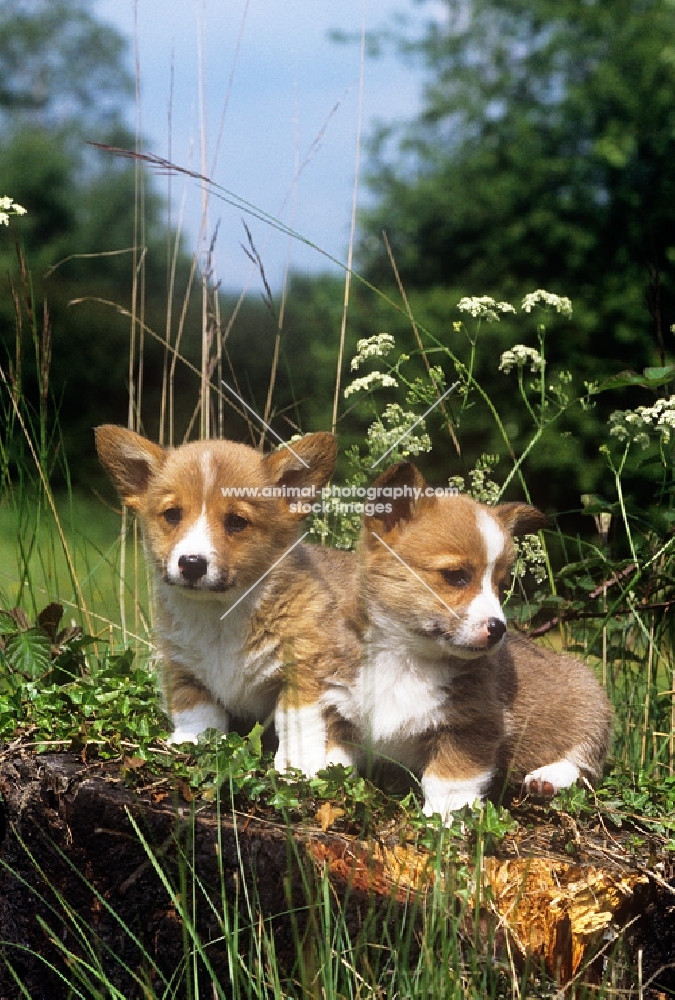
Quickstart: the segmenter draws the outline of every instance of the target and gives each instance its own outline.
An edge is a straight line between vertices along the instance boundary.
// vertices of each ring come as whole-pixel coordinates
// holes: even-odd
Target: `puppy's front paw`
[[[562,759],[551,764],[540,767],[532,771],[525,777],[523,784],[525,791],[529,794],[549,798],[556,794],[560,789],[568,787],[575,783],[580,778],[580,771],[576,764],[566,759]]]
[[[336,765],[340,765],[346,768],[351,767],[356,773],[358,766],[357,754],[351,747],[347,747],[333,744],[326,752],[326,766]]]
[[[292,708],[280,705],[275,712],[275,726],[279,741],[279,746],[275,756],[275,769],[282,773],[288,768],[296,768],[309,777],[313,777],[320,770],[326,767],[326,727],[320,706],[316,704]]]
[[[469,779],[455,779],[443,778],[436,775],[423,775],[421,783],[425,801],[423,810],[425,815],[431,816],[438,812],[446,826],[450,821],[452,812],[483,798],[492,777],[492,772],[486,772]]]
[[[198,744],[198,736],[199,735],[188,730],[180,728],[175,728],[166,741],[168,745],[175,746],[187,743]]]
[[[202,703],[189,710],[174,712],[173,717],[174,729],[167,741],[171,745],[178,745],[182,743],[198,744],[199,735],[211,728],[227,733],[229,721],[227,713],[222,707],[213,703]]]
[[[293,769],[301,771],[308,778],[314,777],[318,771],[326,767],[325,755],[318,747],[316,753],[306,752],[293,752],[281,744],[275,755],[274,762],[274,768],[282,774],[288,769]]]

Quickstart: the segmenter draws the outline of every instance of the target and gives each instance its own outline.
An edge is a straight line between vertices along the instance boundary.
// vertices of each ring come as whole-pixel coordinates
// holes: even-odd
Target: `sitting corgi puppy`
[[[232,717],[248,722],[263,721],[274,711],[279,745],[275,762],[280,771],[291,765],[312,774],[325,765],[326,736],[321,712],[317,708],[316,671],[332,668],[355,642],[343,630],[327,568],[314,546],[295,544],[302,515],[292,500],[328,483],[336,457],[336,439],[329,433],[315,433],[266,456],[250,447],[225,440],[200,441],[166,449],[123,427],[105,424],[96,429],[97,454],[112,479],[124,504],[138,515],[142,526],[147,557],[153,570],[156,607],[156,643],[163,670],[165,692],[174,729],[171,739],[174,743],[193,741],[211,726],[227,733]]]
[[[414,465],[404,462],[390,468],[373,486],[400,488],[387,513],[366,517],[359,547],[363,612],[361,661],[355,669],[325,677],[322,698],[328,733],[327,760],[348,765],[361,764],[365,751],[400,764],[421,776],[425,814],[439,813],[446,822],[452,811],[496,791],[496,778],[507,774],[531,792],[548,795],[584,776],[599,778],[610,740],[611,712],[608,700],[590,670],[581,661],[546,651],[507,629],[500,597],[508,584],[515,555],[513,536],[538,530],[547,520],[536,508],[522,503],[505,503],[490,508],[464,495],[424,496],[425,481]]]

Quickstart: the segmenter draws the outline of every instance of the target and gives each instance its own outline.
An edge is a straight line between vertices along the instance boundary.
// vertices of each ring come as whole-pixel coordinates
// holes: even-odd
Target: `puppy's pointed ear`
[[[151,442],[140,435],[121,426],[107,424],[95,428],[96,449],[100,460],[110,476],[124,504],[134,510],[138,510],[152,477],[157,473],[165,461],[166,453],[165,449]]]
[[[299,440],[265,457],[264,462],[269,477],[270,485],[300,490],[313,487],[319,489],[326,485],[332,476],[337,456],[337,441],[333,434],[326,432],[318,432],[304,436]],[[295,499],[289,495],[289,501]]]
[[[369,489],[378,490],[372,503],[384,505],[385,511],[365,516],[364,523],[367,529],[376,532],[380,531],[389,532],[402,522],[410,520],[421,499],[428,502],[428,498],[423,498],[423,492],[427,484],[423,476],[412,462],[402,461],[392,466],[376,479]]]
[[[549,521],[545,514],[535,507],[524,503],[514,502],[497,505],[493,510],[495,516],[499,521],[504,529],[508,531],[512,536],[519,536],[536,532],[549,525]]]

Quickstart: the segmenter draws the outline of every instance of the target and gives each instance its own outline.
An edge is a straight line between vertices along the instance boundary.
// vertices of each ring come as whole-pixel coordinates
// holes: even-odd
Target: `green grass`
[[[105,635],[116,644],[121,642],[147,644],[151,619],[147,574],[137,527],[131,518],[126,542],[124,584],[122,589],[122,547],[119,537],[121,516],[97,498],[73,493],[55,497],[58,522],[63,533],[62,541],[57,521],[49,507],[32,496],[17,498],[12,494],[0,499],[0,607],[7,609],[19,605],[33,618],[52,600],[64,605],[66,619],[92,633]],[[126,633],[122,635],[121,598],[123,592]],[[71,566],[75,570],[76,582],[72,578]]]

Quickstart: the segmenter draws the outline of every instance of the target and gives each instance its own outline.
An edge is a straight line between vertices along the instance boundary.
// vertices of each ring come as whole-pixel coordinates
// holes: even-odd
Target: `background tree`
[[[77,126],[80,132],[94,131],[100,134],[101,130],[119,122],[124,101],[133,94],[133,81],[124,64],[127,42],[114,28],[96,22],[85,0],[4,0],[0,13],[0,123],[4,128],[33,127],[58,129],[67,123],[69,132]]]
[[[489,294],[514,301],[539,286],[573,298],[574,320],[560,328],[548,344],[553,368],[568,368],[591,382],[628,366],[638,370],[651,363],[662,363],[674,344],[670,330],[675,317],[675,7],[667,0],[588,0],[443,0],[443,14],[428,23],[419,38],[398,41],[407,56],[423,60],[429,75],[419,118],[401,127],[382,127],[372,142],[370,183],[377,204],[362,215],[361,266],[374,285],[392,288],[392,268],[380,234],[386,231],[402,281],[420,311],[451,339],[454,307],[460,296]],[[579,493],[599,485],[597,447],[605,433],[605,417],[616,401],[603,397],[594,410],[567,426],[573,436],[567,456],[539,456],[541,492],[570,497],[570,472]],[[495,373],[499,352],[512,345],[514,333],[507,323],[486,330],[478,375],[503,396],[504,384]],[[489,450],[481,420],[473,418],[466,442]]]
[[[127,42],[116,30],[95,20],[88,0],[8,0],[0,6],[0,125],[3,135],[0,157],[1,188],[29,210],[16,227],[31,280],[29,288],[22,282],[15,247],[6,231],[0,244],[0,273],[4,288],[0,301],[0,341],[4,346],[3,367],[15,353],[16,317],[10,286],[38,317],[37,328],[43,327],[42,308],[46,302],[51,335],[50,414],[58,417],[74,481],[87,482],[98,473],[90,428],[104,420],[126,421],[130,320],[115,309],[92,303],[71,307],[72,300],[100,298],[130,310],[135,265],[142,257],[142,304],[144,322],[163,335],[167,309],[167,251],[176,235],[167,233],[163,218],[163,203],[150,179],[135,163],[92,148],[88,140],[133,149],[135,138],[124,125],[125,110],[135,88],[126,64]],[[147,336],[144,354],[144,400],[151,429],[158,413],[163,363],[162,346]],[[28,317],[24,316],[21,379],[24,398],[37,407],[39,368],[30,339]],[[178,255],[176,289],[179,296],[187,285],[190,261],[182,250]],[[186,336],[183,349],[195,359],[199,354],[195,339]],[[139,183],[144,187],[142,210],[137,195]]]

